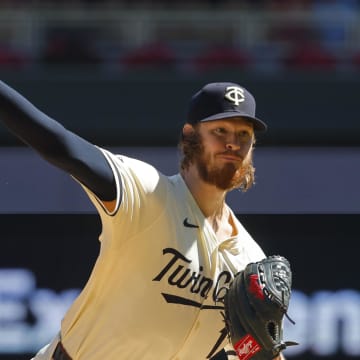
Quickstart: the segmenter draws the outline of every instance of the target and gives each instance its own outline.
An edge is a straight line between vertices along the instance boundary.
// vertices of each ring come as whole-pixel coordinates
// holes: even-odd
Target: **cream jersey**
[[[134,359],[157,360],[189,360],[209,358],[224,346],[224,324],[221,312],[223,308],[221,301],[225,293],[225,288],[233,278],[233,274],[244,268],[248,262],[261,260],[265,255],[258,245],[231,212],[236,228],[237,235],[219,243],[212,228],[203,215],[180,175],[166,177],[149,164],[103,150],[115,176],[118,189],[116,209],[110,214],[89,190],[85,189],[98,211],[102,222],[101,245],[99,255],[88,282],[63,319],[61,329],[62,342],[74,360],[130,360]]]

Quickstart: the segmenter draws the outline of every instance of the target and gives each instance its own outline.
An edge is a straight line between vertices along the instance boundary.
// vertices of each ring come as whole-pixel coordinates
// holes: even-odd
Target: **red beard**
[[[245,166],[244,161],[240,166],[236,166],[236,164],[231,162],[227,163],[220,167],[220,166],[209,165],[210,162],[207,156],[203,152],[195,157],[195,162],[200,176],[203,181],[209,184],[214,185],[218,188],[222,190],[231,190],[240,187],[244,181],[244,177],[246,165]]]

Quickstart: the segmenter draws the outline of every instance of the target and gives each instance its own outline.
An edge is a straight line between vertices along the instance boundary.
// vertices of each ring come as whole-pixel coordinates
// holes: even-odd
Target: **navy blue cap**
[[[252,94],[243,87],[235,83],[227,82],[218,82],[216,83],[210,83],[206,85],[193,96],[189,105],[187,122],[191,124],[195,124],[200,122],[238,117],[243,117],[249,119],[253,124],[255,131],[266,131],[267,125],[255,116],[256,103]]]

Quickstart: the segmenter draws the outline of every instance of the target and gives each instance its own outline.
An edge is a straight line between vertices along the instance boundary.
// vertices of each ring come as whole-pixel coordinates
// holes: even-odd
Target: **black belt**
[[[73,360],[70,356],[66,351],[61,341],[59,341],[56,347],[52,357],[53,360]],[[220,360],[224,359],[224,360],[228,358],[227,355],[237,355],[235,351],[229,351],[225,352],[224,349],[209,360]]]
[[[59,341],[56,347],[52,357],[53,360],[72,360],[68,353],[66,351],[61,341]]]
[[[210,360],[227,360],[229,355],[237,356],[237,354],[236,352],[231,350],[227,351],[224,350],[226,349],[222,349],[221,351],[216,354],[212,357],[211,356]]]

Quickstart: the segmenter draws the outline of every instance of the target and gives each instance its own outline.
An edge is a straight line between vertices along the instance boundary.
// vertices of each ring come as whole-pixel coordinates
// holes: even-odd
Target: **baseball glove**
[[[225,317],[226,326],[230,340],[240,360],[268,360],[278,356],[282,350],[291,345],[297,345],[297,342],[283,342],[282,324],[284,315],[287,315],[291,292],[292,274],[288,260],[281,256],[275,255],[266,258],[258,262],[248,264],[245,269],[236,275],[224,299]]]

